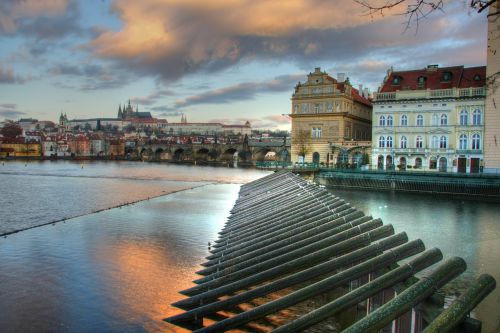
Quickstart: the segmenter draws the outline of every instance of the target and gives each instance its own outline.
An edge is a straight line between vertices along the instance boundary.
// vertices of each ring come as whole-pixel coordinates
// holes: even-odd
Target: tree
[[[414,23],[418,26],[420,20],[426,17],[431,13],[437,10],[442,11],[445,5],[443,0],[389,0],[381,2],[378,2],[374,0],[352,0],[364,7],[367,11],[365,14],[372,17],[379,15],[383,16],[387,12],[398,7],[403,7],[402,12],[398,13],[407,16],[407,21],[406,30]],[[479,13],[481,13],[494,4],[498,0],[464,0],[468,5],[472,9]],[[496,16],[500,14],[500,9],[496,7],[493,11],[487,14],[488,17],[492,16]]]
[[[297,135],[292,135],[292,145],[295,145],[297,150],[298,156],[300,156],[305,157],[310,150],[310,135],[308,131],[303,129],[301,129],[297,131]]]
[[[11,139],[15,138],[20,135],[21,135],[23,131],[21,127],[16,123],[11,121],[6,122],[4,126],[1,130],[0,128],[0,133],[3,137]]]

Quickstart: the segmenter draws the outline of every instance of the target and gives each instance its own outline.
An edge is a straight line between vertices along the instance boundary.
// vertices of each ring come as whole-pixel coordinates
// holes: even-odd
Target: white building
[[[485,89],[486,68],[482,67],[465,68],[461,66],[443,68],[433,65],[421,70],[399,71],[389,71],[379,92],[374,95],[373,104],[372,148],[371,169],[430,171],[442,171],[468,173],[476,173],[482,171],[483,159]]]

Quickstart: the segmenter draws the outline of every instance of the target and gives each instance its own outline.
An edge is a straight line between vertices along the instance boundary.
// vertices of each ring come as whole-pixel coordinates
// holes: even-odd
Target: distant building
[[[164,133],[171,135],[243,135],[251,135],[252,128],[250,122],[246,121],[244,125],[225,125],[221,123],[193,123],[187,122],[187,119],[185,115],[181,115],[181,123],[168,123],[164,128]]]
[[[465,68],[461,66],[440,68],[435,64],[423,69],[402,71],[389,70],[379,91],[373,98],[372,168],[382,169],[440,171],[476,173],[480,171],[483,158],[485,87],[486,67]]]
[[[150,112],[139,112],[139,108],[137,104],[135,111],[133,108],[129,99],[128,104],[129,105],[124,105],[123,109],[119,106],[117,117],[119,119],[127,120],[134,119],[149,119],[153,118]]]
[[[328,165],[349,166],[347,165],[360,166],[363,162],[363,155],[368,154],[371,144],[371,124],[372,108],[367,89],[355,89],[350,83],[347,77],[344,81],[344,74],[340,73],[336,80],[318,68],[313,72],[308,74],[306,82],[296,84],[292,99],[292,139],[291,156],[292,162],[304,162]]]
[[[500,19],[498,15],[493,15],[488,17],[488,33],[487,62],[486,75],[488,79],[485,115],[484,159],[485,163],[484,171],[490,173],[500,173],[500,73]],[[500,8],[500,1],[494,1],[489,8],[490,13],[496,13]]]

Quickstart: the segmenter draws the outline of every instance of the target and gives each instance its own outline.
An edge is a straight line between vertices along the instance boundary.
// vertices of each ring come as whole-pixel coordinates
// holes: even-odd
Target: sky
[[[396,8],[382,15],[366,15],[365,9],[351,0],[19,0],[0,0],[0,120],[26,118],[57,121],[61,111],[71,118],[116,117],[118,107],[129,101],[141,111],[150,111],[154,117],[165,118],[170,122],[179,122],[183,113],[189,122],[222,122],[228,124],[241,124],[248,120],[255,129],[290,129],[291,94],[298,81],[305,82],[308,73],[319,67],[334,77],[344,72],[356,88],[360,84],[375,92],[390,66],[397,70],[425,68],[428,64],[478,66],[486,65],[486,15],[471,11],[464,0],[447,0],[442,11],[434,11],[426,18],[406,29],[407,18],[401,14],[405,7]]]

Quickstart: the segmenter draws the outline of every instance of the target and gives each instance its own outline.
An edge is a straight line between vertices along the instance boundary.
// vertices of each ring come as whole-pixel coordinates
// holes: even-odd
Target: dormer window
[[[420,88],[425,88],[426,77],[422,76],[420,76],[419,78],[418,76],[417,83],[417,87]]]
[[[392,84],[395,85],[399,85],[401,82],[401,77],[397,76],[396,75],[393,79]]]
[[[452,76],[451,72],[444,72],[442,77],[442,81],[444,82],[448,82],[451,81]]]
[[[476,74],[473,78],[474,81],[480,81],[481,80],[481,76],[478,74]]]

